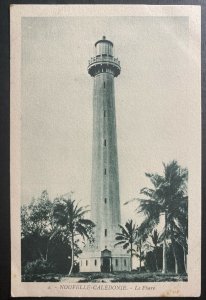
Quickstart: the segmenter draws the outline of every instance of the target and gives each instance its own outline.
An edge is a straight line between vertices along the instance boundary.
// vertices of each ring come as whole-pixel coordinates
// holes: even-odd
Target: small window
[[[106,146],[106,138],[104,141],[104,146]]]
[[[105,229],[105,238],[107,235],[107,229]]]
[[[96,267],[97,264],[97,260],[95,259],[94,264]]]
[[[104,199],[105,205],[107,202],[107,198]]]
[[[88,260],[86,260],[86,266],[88,266]]]
[[[124,266],[128,265],[126,263],[126,259],[124,259]]]
[[[118,259],[116,259],[115,262],[116,266],[118,266]]]
[[[105,87],[105,81],[104,83],[104,89]]]
[[[106,167],[104,170],[104,174],[106,175]]]
[[[104,110],[104,117],[106,117],[106,110]]]

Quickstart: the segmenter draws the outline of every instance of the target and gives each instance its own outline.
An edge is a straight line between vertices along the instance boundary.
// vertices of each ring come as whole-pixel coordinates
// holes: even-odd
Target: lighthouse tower
[[[116,233],[120,231],[118,226],[121,222],[120,215],[119,181],[117,143],[116,126],[115,103],[114,78],[118,76],[121,70],[119,60],[113,56],[113,43],[104,37],[95,43],[95,56],[89,60],[88,73],[94,78],[93,97],[93,137],[92,160],[92,180],[91,203],[91,218],[95,225],[94,244],[86,248],[81,257],[80,262],[80,271],[85,272],[98,271],[107,272],[114,271],[129,270],[130,262],[130,257],[119,247],[114,247]]]

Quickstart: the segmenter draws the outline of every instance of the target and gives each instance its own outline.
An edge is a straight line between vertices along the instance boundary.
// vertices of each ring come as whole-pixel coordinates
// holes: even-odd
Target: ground
[[[34,275],[30,278],[23,279],[23,281],[27,281],[50,282],[65,282],[70,283],[85,282],[106,282],[104,283],[111,282],[160,282],[183,281],[187,281],[187,275],[177,275],[173,273],[162,274],[161,272],[152,273],[148,272],[143,272],[141,273],[133,271],[134,272],[125,272],[103,273],[79,273],[73,274],[69,277],[65,275],[60,274]]]

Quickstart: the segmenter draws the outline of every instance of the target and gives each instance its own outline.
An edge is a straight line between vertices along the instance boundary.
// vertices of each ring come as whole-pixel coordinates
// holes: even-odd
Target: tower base
[[[120,250],[113,249],[113,251],[112,251],[108,249],[104,249],[104,250],[89,251],[85,251],[80,257],[80,272],[99,272],[108,273],[118,271],[130,271],[131,269],[131,259],[129,255]]]

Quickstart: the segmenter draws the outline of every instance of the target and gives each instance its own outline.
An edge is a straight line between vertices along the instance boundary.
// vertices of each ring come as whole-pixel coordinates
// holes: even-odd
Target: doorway
[[[104,249],[106,250],[101,251],[101,272],[107,273],[111,272],[111,251],[108,250],[108,249]]]
[[[104,257],[103,260],[102,268],[102,272],[107,273],[111,272],[110,259],[109,257]]]

